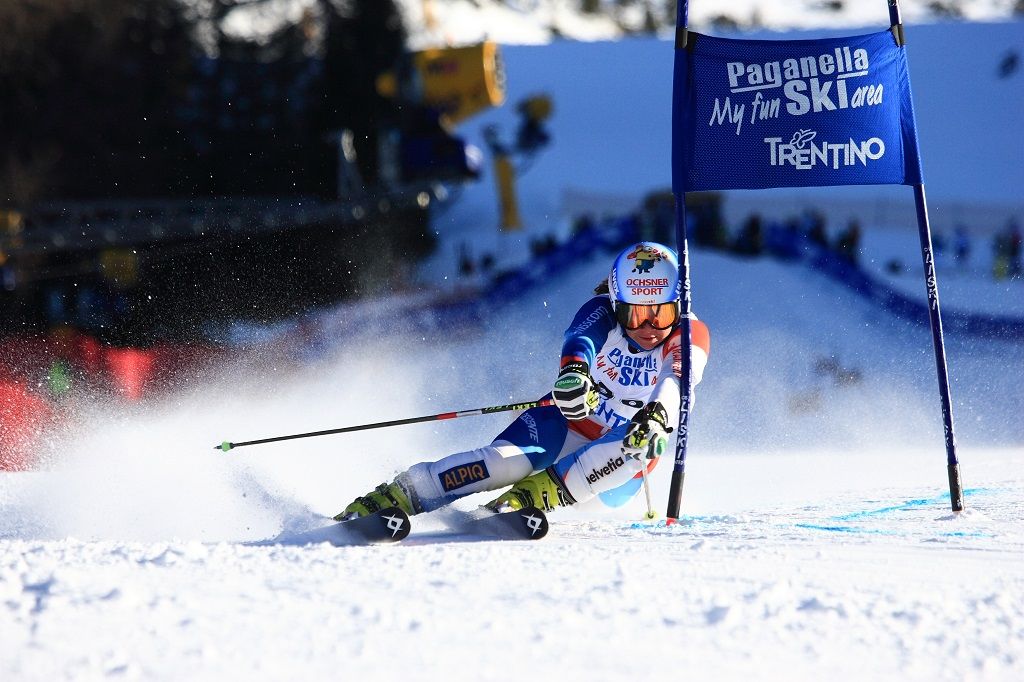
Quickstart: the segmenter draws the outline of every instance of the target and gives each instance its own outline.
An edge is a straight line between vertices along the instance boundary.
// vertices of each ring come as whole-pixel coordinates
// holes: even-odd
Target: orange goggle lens
[[[661,330],[670,328],[679,321],[679,308],[678,303],[644,304],[629,304],[619,302],[616,307],[616,315],[619,322],[628,330],[638,329],[648,322],[653,328]]]

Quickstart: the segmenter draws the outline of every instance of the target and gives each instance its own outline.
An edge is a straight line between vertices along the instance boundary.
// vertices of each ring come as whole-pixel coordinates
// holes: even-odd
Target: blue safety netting
[[[863,270],[854,262],[829,248],[813,242],[804,235],[787,231],[783,228],[774,228],[767,231],[765,242],[765,252],[780,259],[796,261],[846,286],[884,310],[898,317],[923,325],[930,325],[927,303],[900,292]],[[947,308],[940,309],[944,331],[960,334],[1009,340],[1024,340],[1024,318],[975,313]],[[922,280],[922,293],[925,288]]]

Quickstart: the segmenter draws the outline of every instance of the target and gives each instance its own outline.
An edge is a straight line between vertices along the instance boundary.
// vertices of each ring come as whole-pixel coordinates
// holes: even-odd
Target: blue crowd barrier
[[[802,235],[779,228],[769,231],[765,241],[767,253],[784,260],[796,260],[846,286],[895,316],[926,326],[930,324],[927,303],[897,291],[859,268],[854,262],[823,246],[812,242]],[[946,308],[941,311],[943,327],[946,331],[967,335],[1008,340],[1024,340],[1024,319],[1007,316],[974,313]]]
[[[927,303],[897,291],[858,267],[854,262],[823,246],[814,243],[798,232],[778,228],[768,230],[765,241],[766,251],[780,260],[802,262],[809,267],[846,286],[891,314],[923,326],[930,325]],[[520,296],[550,275],[564,270],[565,265],[601,249],[614,251],[637,239],[636,223],[628,218],[621,218],[594,229],[584,231],[553,250],[541,255],[489,288],[483,296],[490,301],[506,301]],[[1024,340],[1024,319],[1005,316],[974,313],[947,308],[942,311],[943,326],[948,332],[1008,340]]]
[[[445,326],[483,321],[485,310],[520,297],[536,286],[544,284],[552,277],[564,275],[567,266],[577,263],[598,252],[618,250],[635,237],[635,222],[627,218],[622,218],[579,232],[566,241],[542,253],[538,254],[525,264],[513,270],[499,274],[475,297],[453,302],[437,303],[426,309],[432,324],[439,323]]]
[[[606,222],[573,235],[569,240],[535,256],[522,266],[499,274],[483,287],[459,298],[443,299],[406,311],[404,329],[424,333],[478,326],[490,319],[494,308],[519,298],[535,287],[543,285],[552,277],[564,275],[567,268],[599,252],[615,252],[639,238],[636,221],[627,217]],[[901,293],[859,268],[854,262],[792,230],[777,228],[767,230],[764,243],[765,253],[780,260],[800,263],[845,286],[889,313],[920,325],[930,325],[927,303]],[[1008,340],[1024,340],[1024,320],[1006,316],[983,315],[948,309],[941,311],[945,331],[967,335]],[[305,347],[302,356],[326,354],[346,332],[346,322],[335,319],[330,322],[331,331],[321,336],[331,340]],[[288,324],[270,336],[289,336]],[[317,320],[306,319],[305,324],[316,326]]]

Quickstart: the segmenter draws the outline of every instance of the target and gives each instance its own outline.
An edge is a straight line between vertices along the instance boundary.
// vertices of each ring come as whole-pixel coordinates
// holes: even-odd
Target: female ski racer
[[[396,505],[411,515],[432,511],[470,494],[513,486],[486,506],[495,511],[510,511],[533,505],[545,511],[598,497],[612,508],[628,502],[642,488],[642,466],[651,471],[668,448],[671,424],[675,424],[680,402],[681,348],[678,260],[674,250],[652,241],[632,245],[617,256],[608,278],[598,286],[593,297],[581,307],[566,332],[562,348],[560,369],[551,394],[555,404],[526,410],[488,445],[414,466],[348,505],[334,520],[348,520]],[[707,326],[691,315],[692,367],[693,385],[700,382],[708,357],[710,341]]]

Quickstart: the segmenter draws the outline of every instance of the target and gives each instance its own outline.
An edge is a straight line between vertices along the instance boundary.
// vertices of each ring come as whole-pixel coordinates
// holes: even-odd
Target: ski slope
[[[444,512],[416,518],[417,534],[399,547],[301,546],[295,540],[366,490],[414,462],[485,443],[509,421],[509,415],[471,418],[217,452],[214,444],[533,399],[550,389],[563,328],[606,271],[611,256],[566,264],[562,276],[492,311],[487,323],[411,335],[384,299],[334,311],[365,323],[357,336],[324,339],[328,352],[290,353],[274,347],[254,351],[147,405],[66,404],[67,431],[46,450],[42,472],[0,473],[0,680],[330,680],[355,678],[476,680],[540,675],[570,679],[838,679],[1018,680],[1024,666],[1024,354],[1020,345],[949,335],[946,343],[968,511],[949,513],[942,430],[929,332],[882,313],[844,288],[800,267],[695,250],[691,259],[695,311],[712,329],[712,352],[693,415],[681,525],[640,525],[641,501],[623,509],[579,508],[552,513],[552,533],[541,543],[496,542],[450,535]],[[493,193],[487,176],[437,219],[443,252],[423,273],[432,283],[455,274],[452,264],[460,239],[519,263],[533,237],[566,230],[565,193],[582,192],[597,211],[633,206],[643,193],[668,186],[668,42],[639,41],[506,49],[511,101],[546,88],[555,92],[554,140],[520,185],[526,231],[497,235]],[[1020,41],[1022,23],[911,28],[911,63],[930,197],[1007,199],[1020,184],[1020,80],[995,80],[994,60]],[[992,290],[940,276],[940,292],[964,286],[954,302],[993,306]],[[654,499],[664,509],[671,466],[664,461],[653,474]],[[480,118],[510,135],[516,121],[509,107]],[[984,78],[943,57],[950,44],[972,46],[957,53]]]
[[[540,92],[552,96],[553,115],[546,123],[553,142],[525,164],[516,189],[524,224],[531,237],[551,233],[564,238],[572,219],[583,213],[622,215],[637,208],[646,194],[671,188],[671,92],[673,49],[670,40],[639,38],[621,41],[589,43],[561,41],[545,46],[502,45],[508,80],[507,104],[464,123],[457,132],[484,149],[483,129],[497,125],[503,140],[512,141],[519,124],[515,104]],[[1009,214],[1024,219],[1020,188],[1024,186],[1024,133],[1018,112],[1024,110],[1024,69],[1000,78],[998,65],[1009,54],[1024,50],[1024,20],[997,24],[959,23],[907,26],[907,46],[917,125],[932,227],[951,238],[953,224],[964,224],[974,237],[979,258],[990,260],[990,234],[1005,226]],[[810,207],[826,214],[832,234],[841,230],[851,218],[859,218],[866,231],[879,228],[916,235],[912,191],[899,185],[725,192],[724,212],[733,230],[752,212],[782,220]],[[499,217],[494,178],[488,162],[481,181],[462,190],[457,207],[438,214],[434,223],[444,239],[429,281],[456,277],[459,242],[466,242],[474,259],[491,252],[500,268],[516,265],[529,240],[498,233]],[[874,16],[863,15],[867,27],[843,30],[847,33],[869,33],[887,27],[886,7],[881,1],[868,3]],[[786,34],[803,39],[839,32],[820,30]],[[916,266],[917,248],[894,252]],[[763,30],[750,38],[778,39],[784,35]],[[951,51],[951,45],[969,45],[971,49]]]
[[[444,512],[415,519],[420,533],[395,547],[297,546],[288,542],[408,463],[486,441],[508,421],[499,415],[217,452],[214,443],[417,415],[533,397],[547,390],[563,325],[606,268],[605,258],[572,266],[548,288],[498,309],[486,328],[447,329],[431,337],[409,338],[399,326],[371,325],[318,362],[300,362],[269,352],[240,361],[157,404],[111,414],[79,413],[83,427],[56,448],[49,470],[0,477],[0,678],[16,680],[105,679],[345,679],[370,675],[401,679],[475,680],[540,673],[575,679],[688,675],[706,679],[863,679],[866,675],[905,679],[1017,679],[1024,659],[1024,529],[1021,407],[1019,348],[949,339],[968,511],[955,518],[947,509],[944,453],[926,330],[902,327],[801,269],[698,252],[693,256],[695,301],[712,331],[712,357],[697,397],[681,525],[641,525],[638,503],[623,510],[572,509],[554,513],[551,535],[535,544],[446,536]],[[840,387],[822,383],[823,400],[790,410],[792,393],[812,389],[811,363],[829,351],[863,374],[859,385]],[[663,509],[670,468],[665,462],[653,473],[654,497]]]

